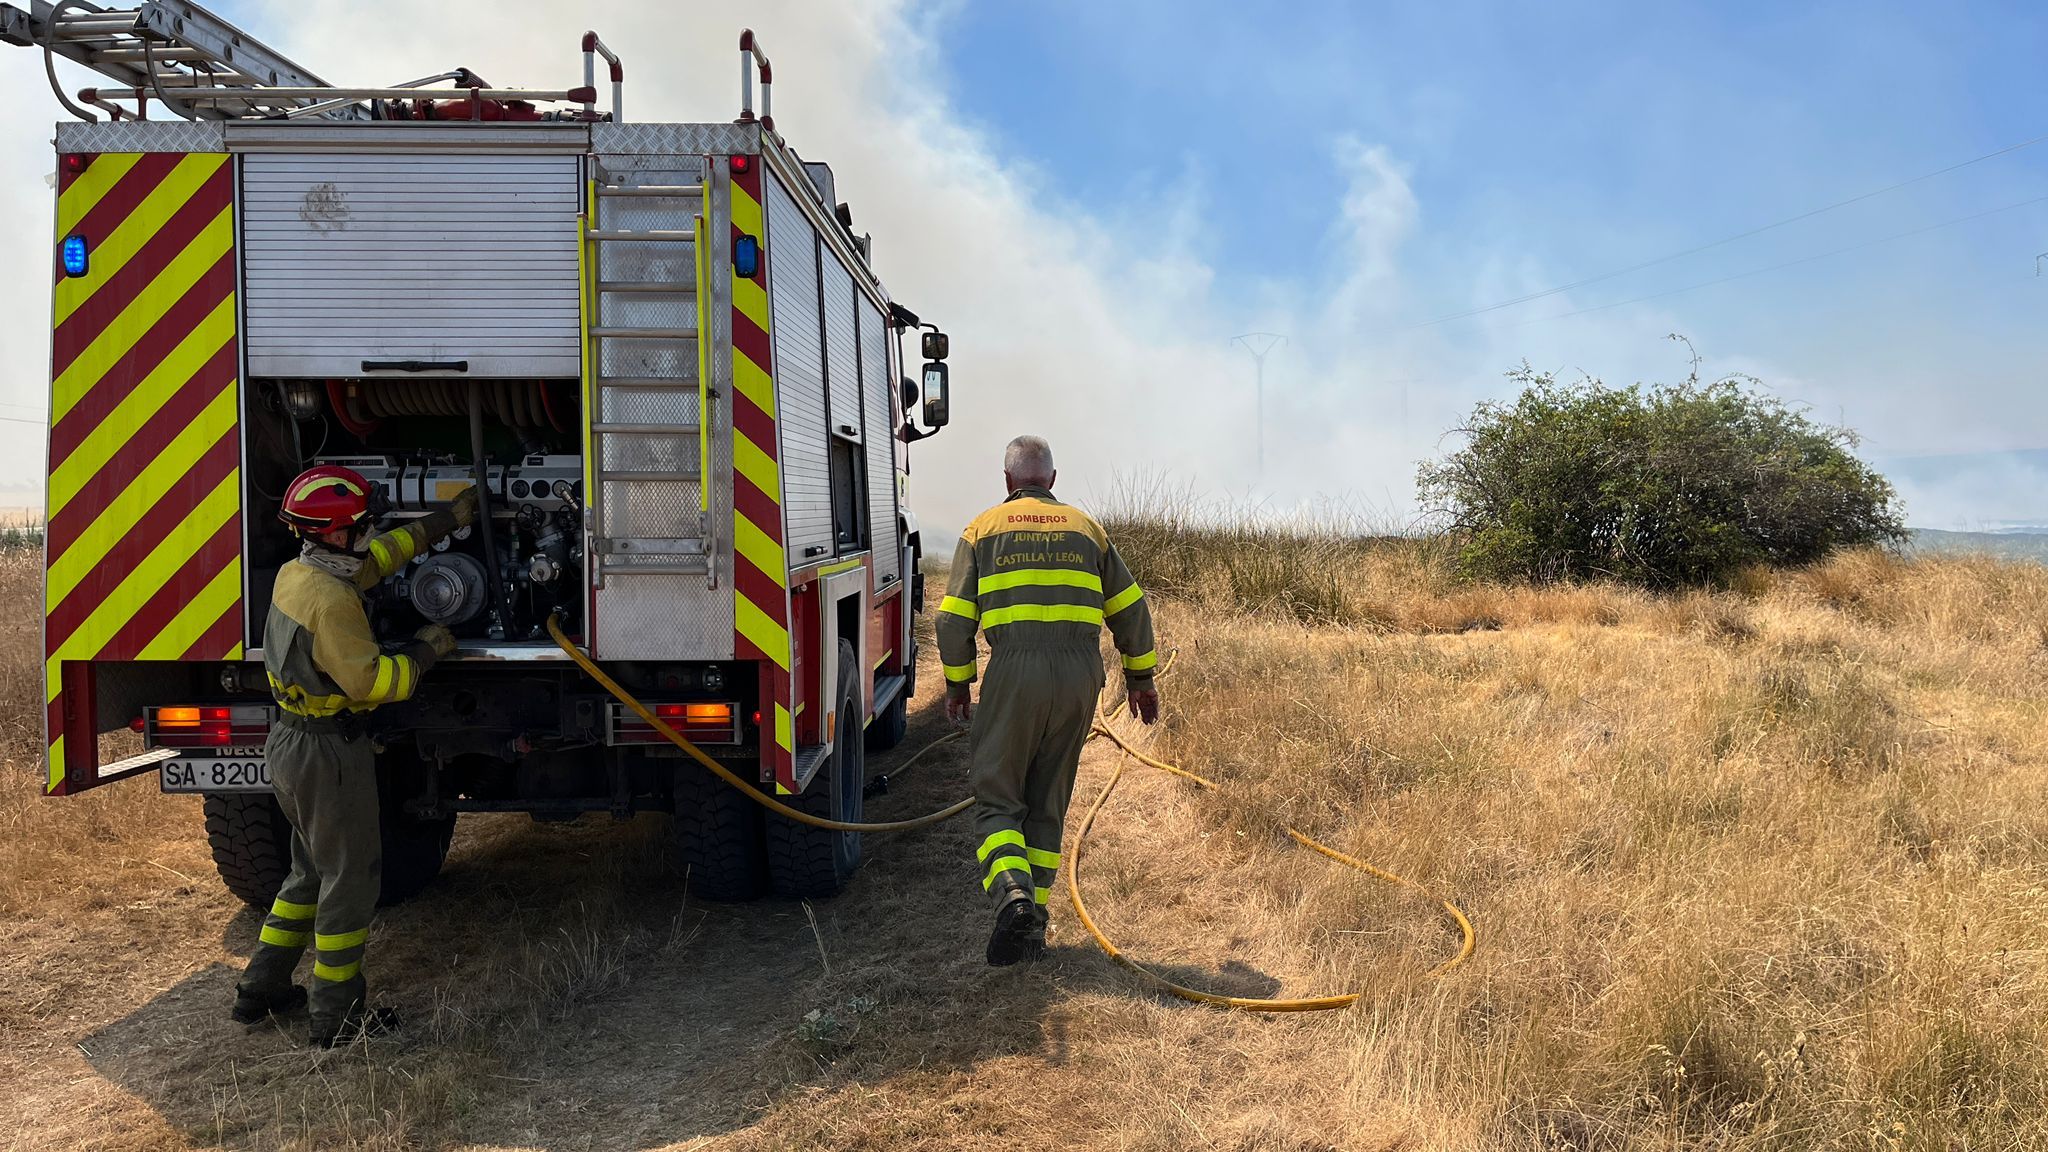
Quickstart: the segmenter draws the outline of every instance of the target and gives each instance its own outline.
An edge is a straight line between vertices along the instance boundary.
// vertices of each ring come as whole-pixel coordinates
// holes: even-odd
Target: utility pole
[[[1263,366],[1267,355],[1274,347],[1286,343],[1287,339],[1284,335],[1265,332],[1253,332],[1233,337],[1232,342],[1242,346],[1254,357],[1256,377],[1256,475],[1263,476]]]

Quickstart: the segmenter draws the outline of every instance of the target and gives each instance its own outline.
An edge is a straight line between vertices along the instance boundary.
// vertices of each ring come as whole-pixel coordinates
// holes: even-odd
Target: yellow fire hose
[[[546,626],[553,640],[580,668],[667,740],[760,806],[796,822],[828,830],[866,832],[902,831],[932,825],[959,815],[973,804],[971,797],[934,812],[911,819],[882,822],[843,822],[805,813],[763,793],[681,735],[591,661],[562,630],[558,620],[551,616]],[[1086,909],[1078,884],[1083,843],[1095,820],[1120,780],[1126,765],[1122,760],[1083,818],[1067,870],[1068,894],[1084,927],[1111,959],[1158,988],[1189,1001],[1243,1010],[1271,1012],[1325,1010],[1346,1007],[1360,998],[1361,993],[1291,999],[1229,997],[1175,984],[1126,956],[1098,927]],[[1209,792],[1222,792],[1216,782],[1138,752],[1108,724],[1124,706],[1107,716],[1099,716],[1091,735],[1106,736],[1131,758],[1192,782]],[[1339,863],[1428,895],[1422,885],[1333,849],[1291,827],[1285,829],[1292,839]],[[1448,899],[1439,902],[1460,928],[1462,938],[1459,953],[1430,973],[1440,977],[1464,962],[1475,949],[1475,932],[1467,917]],[[936,739],[905,762],[904,768],[938,746],[959,736],[957,732]],[[1161,674],[1171,669],[1171,656]]]

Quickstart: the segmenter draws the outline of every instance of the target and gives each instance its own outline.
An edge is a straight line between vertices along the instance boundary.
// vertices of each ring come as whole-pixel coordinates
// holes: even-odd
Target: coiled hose
[[[865,832],[899,831],[929,826],[957,816],[973,804],[972,796],[917,818],[884,822],[843,822],[805,813],[763,793],[682,736],[604,672],[563,632],[558,617],[549,617],[547,631],[564,653],[619,701],[678,748],[762,807],[799,823],[827,830]],[[1362,996],[1357,992],[1309,998],[1258,998],[1225,996],[1181,985],[1160,975],[1124,954],[1104,933],[1087,910],[1080,889],[1080,871],[1086,836],[1122,777],[1127,761],[1122,760],[1092,803],[1077,832],[1075,846],[1066,870],[1069,897],[1083,926],[1111,959],[1153,986],[1188,1001],[1246,1011],[1281,1012],[1328,1010],[1349,1006]],[[1120,704],[1107,715],[1099,714],[1090,737],[1106,737],[1130,758],[1189,781],[1209,792],[1222,792],[1215,782],[1137,751],[1110,724],[1126,706]],[[1430,895],[1422,885],[1330,847],[1289,826],[1290,838],[1332,860],[1386,881]],[[1438,900],[1462,935],[1457,954],[1430,972],[1440,978],[1466,961],[1474,951],[1477,935],[1468,918],[1450,899]],[[932,742],[905,762],[905,768],[938,746],[959,737],[953,732]],[[1178,653],[1170,655],[1160,674],[1170,671]]]

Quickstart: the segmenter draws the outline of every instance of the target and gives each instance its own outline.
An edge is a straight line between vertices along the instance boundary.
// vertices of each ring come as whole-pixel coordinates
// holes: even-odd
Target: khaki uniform
[[[304,559],[289,562],[278,574],[264,634],[264,656],[271,689],[282,714],[267,740],[266,755],[278,800],[293,829],[290,872],[267,917],[242,985],[249,992],[276,993],[289,986],[292,973],[309,942],[316,950],[310,1006],[314,1035],[332,1035],[363,997],[362,952],[381,887],[381,833],[374,751],[360,715],[380,705],[408,699],[436,656],[431,646],[418,641],[396,655],[384,655],[371,630],[361,596],[455,526],[452,515],[437,513],[373,539],[352,582]]]
[[[1080,758],[1105,680],[1099,644],[1106,623],[1121,654],[1128,689],[1150,689],[1157,663],[1150,613],[1141,591],[1102,528],[1083,511],[1057,501],[1047,489],[1026,487],[975,519],[962,535],[935,627],[949,692],[964,692],[976,678],[976,629],[985,633],[992,653],[971,733],[970,772],[978,863],[984,888],[999,906],[1022,894],[1045,906],[1060,865],[1062,828]]]

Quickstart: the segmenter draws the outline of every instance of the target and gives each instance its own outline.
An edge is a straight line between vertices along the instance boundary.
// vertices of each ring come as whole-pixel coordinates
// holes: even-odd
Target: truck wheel
[[[207,836],[218,874],[231,892],[247,904],[267,912],[289,871],[292,828],[272,795],[266,793],[210,793],[202,799]]]
[[[389,748],[378,759],[378,772],[382,853],[380,906],[396,905],[420,893],[438,877],[451,844],[457,817],[452,813],[437,819],[420,819],[405,811],[405,805],[422,774],[416,754]]]
[[[763,812],[759,805],[693,760],[677,762],[674,769],[674,812],[671,834],[671,854],[677,868],[685,875],[689,891],[705,899],[724,902],[747,901],[761,896],[766,888]]]
[[[382,866],[379,905],[388,907],[412,898],[429,886],[439,876],[455,830],[456,816],[452,814],[438,820],[422,820],[387,809],[382,818]]]
[[[904,739],[907,729],[908,685],[899,695],[867,728],[865,735],[866,749],[872,751],[886,751],[897,747]]]
[[[208,840],[218,873],[229,891],[250,905],[266,913],[289,872],[292,828],[273,796],[267,793],[215,793],[204,796],[203,807]],[[380,788],[382,856],[380,906],[390,906],[415,896],[438,876],[454,834],[455,816],[434,820],[420,820],[407,815],[387,789]]]
[[[765,819],[768,869],[772,886],[777,895],[800,897],[829,897],[841,891],[861,862],[860,833],[820,829],[771,814]],[[782,799],[791,806],[816,815],[852,823],[862,820],[865,765],[858,663],[851,643],[842,639],[839,652],[838,695],[834,750],[802,796]]]

